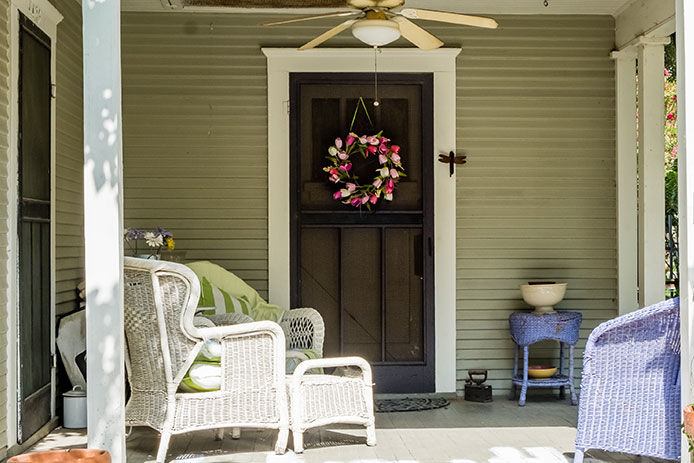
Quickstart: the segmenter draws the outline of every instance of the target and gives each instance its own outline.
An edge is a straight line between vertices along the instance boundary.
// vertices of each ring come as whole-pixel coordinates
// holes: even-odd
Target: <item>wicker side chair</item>
[[[156,462],[164,462],[171,436],[196,430],[238,427],[270,428],[280,430],[274,451],[284,453],[287,444],[289,423],[285,373],[285,336],[279,325],[272,322],[257,322],[210,328],[198,328],[193,325],[193,318],[199,297],[199,283],[194,273],[183,265],[170,262],[145,260],[126,257],[124,266],[125,288],[124,294],[126,353],[126,364],[131,392],[126,408],[126,424],[132,426],[141,425],[148,426],[160,432],[161,436]],[[222,345],[222,364],[223,380],[219,391],[200,393],[177,393],[179,384],[207,339],[219,339]],[[216,432],[218,438],[224,432]]]
[[[680,459],[680,389],[679,382],[680,360],[680,332],[679,299],[671,299],[600,324],[591,334],[585,348],[574,463],[582,463],[587,448],[673,460]]]

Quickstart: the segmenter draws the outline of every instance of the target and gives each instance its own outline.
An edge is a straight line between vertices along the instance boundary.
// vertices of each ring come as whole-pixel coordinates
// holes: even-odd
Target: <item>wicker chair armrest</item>
[[[652,318],[657,324],[657,318],[664,313],[674,311],[679,311],[679,298],[674,298],[645,308],[607,321],[599,325],[591,333],[586,344],[585,353],[586,358],[589,358],[591,353],[605,336],[618,330],[629,329],[632,325],[641,324],[645,319]]]
[[[233,325],[237,324],[246,323],[250,323],[254,320],[249,316],[245,314],[232,312],[232,313],[221,314],[205,315],[199,315],[210,320],[217,326]]]
[[[231,337],[238,337],[251,334],[257,334],[261,332],[266,332],[271,334],[280,341],[282,350],[284,350],[284,332],[278,324],[268,321],[255,322],[232,325],[227,325],[212,327],[188,327],[189,333],[196,338],[201,341],[209,339],[217,339],[221,340]]]
[[[353,356],[351,357],[342,357],[319,359],[311,359],[301,362],[296,368],[292,376],[292,381],[296,384],[300,383],[306,372],[310,370],[324,368],[347,367],[356,367],[360,369],[362,373],[362,379],[367,384],[372,384],[372,372],[369,364],[364,358]]]
[[[312,308],[295,308],[284,313],[280,324],[284,330],[288,341],[288,348],[305,348],[314,350],[321,357],[323,353],[323,346],[325,334],[325,328],[323,319],[319,312]]]

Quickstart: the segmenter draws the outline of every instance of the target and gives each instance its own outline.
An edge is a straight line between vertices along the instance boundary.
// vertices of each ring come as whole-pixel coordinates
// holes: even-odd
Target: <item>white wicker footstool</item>
[[[366,427],[367,445],[372,446],[376,445],[376,440],[373,405],[372,374],[370,366],[362,357],[342,357],[340,358],[312,359],[301,362],[287,379],[290,407],[290,426],[293,435],[295,453],[303,453],[303,433],[310,428],[336,423],[358,424]],[[360,371],[361,375],[340,376],[324,374],[306,374],[309,370],[334,367],[357,367]]]

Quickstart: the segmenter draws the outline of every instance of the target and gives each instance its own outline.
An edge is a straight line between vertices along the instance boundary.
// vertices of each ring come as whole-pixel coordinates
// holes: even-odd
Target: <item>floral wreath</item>
[[[401,146],[389,144],[391,140],[382,136],[382,130],[374,135],[368,136],[364,135],[360,136],[350,132],[344,141],[340,138],[336,138],[334,145],[328,148],[329,156],[325,156],[331,163],[322,169],[329,174],[329,181],[343,187],[333,193],[333,198],[354,207],[365,205],[370,209],[372,205],[376,205],[381,197],[388,201],[392,201],[394,192],[400,179],[406,177],[399,152]],[[362,185],[358,181],[358,177],[352,174],[352,157],[356,154],[360,154],[365,159],[372,155],[377,156],[381,167],[376,170],[377,174],[369,184]]]

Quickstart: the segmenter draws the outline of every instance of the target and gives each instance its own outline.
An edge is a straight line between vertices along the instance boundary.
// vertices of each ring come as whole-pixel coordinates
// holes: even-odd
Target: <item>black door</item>
[[[19,103],[18,163],[19,193],[18,216],[19,250],[19,355],[20,403],[19,442],[23,442],[51,419],[51,311],[50,248],[51,218],[50,212],[51,198],[51,49],[49,37],[24,16],[20,16],[19,41]]]
[[[302,74],[291,74],[291,209],[292,305],[314,307],[321,313],[326,323],[325,356],[360,355],[373,365],[377,392],[434,392],[433,234],[433,82],[431,74],[379,74],[379,107],[373,106],[373,74]],[[352,132],[370,135],[382,130],[384,135],[400,146],[407,177],[402,179],[392,202],[382,201],[371,211],[342,204],[331,196],[338,189],[329,182],[325,171],[327,150],[337,138],[347,136],[360,97],[364,98],[369,117],[362,109],[357,113]],[[376,155],[353,165],[361,183],[370,183],[379,164]]]

